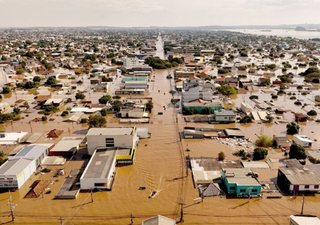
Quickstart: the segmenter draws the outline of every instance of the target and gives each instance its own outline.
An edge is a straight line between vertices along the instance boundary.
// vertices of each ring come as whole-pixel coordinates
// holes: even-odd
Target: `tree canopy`
[[[98,99],[100,100],[98,100],[100,104],[105,104],[109,102],[110,104],[112,100],[112,97],[109,95],[105,95],[100,98]]]
[[[229,96],[229,95],[233,95],[237,93],[236,89],[226,84],[224,85],[223,85],[219,87],[217,87],[217,90],[224,95]]]
[[[89,116],[89,122],[88,120],[89,128],[98,127],[96,128],[105,127],[107,123],[107,122],[106,118],[100,115],[91,115],[93,116]]]
[[[287,130],[286,133],[290,135],[296,134],[299,133],[300,126],[296,123],[294,122],[292,122],[286,125],[288,126],[286,126]]]
[[[265,159],[268,154],[268,150],[264,148],[256,148],[255,150],[254,148],[253,159],[254,160],[258,160]]]
[[[289,157],[291,159],[295,158],[298,159],[306,159],[307,156],[305,150],[302,146],[295,143],[294,143],[290,146]]]

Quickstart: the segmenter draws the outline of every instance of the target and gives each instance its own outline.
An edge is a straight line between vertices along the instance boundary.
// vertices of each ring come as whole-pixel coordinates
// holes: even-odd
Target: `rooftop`
[[[291,215],[290,217],[291,221],[293,221],[300,225],[300,224],[303,225],[320,225],[320,219],[318,217],[314,216],[304,216],[300,215],[294,216],[296,215]]]
[[[33,162],[33,159],[19,158],[14,158],[10,159],[6,162],[0,167],[0,175],[19,175],[27,166]]]
[[[43,153],[47,151],[48,147],[43,145],[32,145],[24,148],[13,157],[27,157],[36,158],[40,157]]]
[[[66,152],[70,151],[72,152],[77,150],[80,143],[82,142],[83,138],[84,137],[64,137],[49,151],[52,152],[59,152],[63,151]]]
[[[320,180],[319,178],[313,171],[299,163],[299,161],[295,159],[289,159],[284,161],[286,165],[285,167],[280,167],[279,169],[287,178],[292,185],[318,185],[320,184]]]
[[[113,135],[111,136],[120,135],[132,135],[135,128],[133,127],[120,127],[116,128],[92,128],[88,131],[87,135]]]
[[[222,170],[225,172],[225,176],[228,181],[228,183],[235,183],[238,185],[260,185],[258,181],[256,179],[252,178],[253,177],[247,174],[252,171],[248,168],[226,168]]]
[[[220,111],[216,111],[213,113],[217,116],[236,116],[234,112],[231,110],[218,110]]]
[[[82,178],[106,178],[110,171],[115,160],[115,157],[117,153],[117,150],[96,150],[91,159],[87,167],[82,176]]]

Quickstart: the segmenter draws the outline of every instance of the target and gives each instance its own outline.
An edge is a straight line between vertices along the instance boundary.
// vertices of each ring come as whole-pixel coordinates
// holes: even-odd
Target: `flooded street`
[[[288,224],[288,215],[299,213],[301,205],[301,198],[293,199],[285,197],[281,199],[252,199],[248,204],[246,199],[205,198],[203,203],[195,203],[194,199],[199,197],[198,191],[194,188],[190,169],[186,177],[184,157],[186,153],[193,157],[216,157],[221,150],[225,151],[228,159],[235,159],[228,146],[220,144],[213,140],[185,140],[180,144],[178,130],[182,131],[185,122],[179,113],[176,118],[176,109],[169,103],[172,96],[168,93],[171,88],[171,81],[166,79],[167,71],[155,71],[155,87],[150,87],[148,95],[154,98],[154,114],[150,124],[139,125],[139,127],[148,127],[152,135],[151,139],[145,139],[140,142],[134,164],[130,166],[117,168],[117,173],[112,192],[98,192],[93,194],[94,203],[91,203],[90,193],[80,193],[76,200],[52,200],[62,181],[51,186],[52,193],[33,200],[22,198],[29,187],[27,183],[21,190],[12,193],[12,200],[17,205],[15,211],[17,218],[14,224],[59,224],[59,216],[63,218],[65,224],[129,224],[132,212],[134,224],[141,224],[141,221],[149,217],[160,214],[178,220],[180,219],[180,203],[182,198],[185,204],[184,209],[184,224]],[[85,132],[86,127],[59,122],[50,122],[46,124],[38,123],[32,125],[34,131],[46,132],[55,127],[64,128],[66,133],[70,127],[71,135],[78,135]],[[319,215],[319,196],[315,197],[307,197],[305,210],[310,214]],[[0,194],[1,206],[1,222],[9,221],[9,208],[7,204],[8,193]],[[254,133],[259,131],[261,126],[254,124],[247,126],[237,124],[249,138],[255,138]],[[264,133],[270,135],[274,133],[281,133],[284,129],[284,125],[273,125],[264,129]],[[18,131],[27,126],[18,122],[12,127],[8,124],[6,129]],[[234,127],[235,124],[221,125],[195,124],[199,126],[209,127]],[[109,118],[108,127],[119,127],[117,120]],[[148,197],[152,191],[157,191],[156,197],[149,199]],[[51,179],[50,174],[40,175],[41,179]],[[145,186],[147,190],[138,190],[140,186]],[[185,152],[186,147],[191,149],[190,153]],[[163,111],[163,106],[168,105],[167,110]],[[158,112],[163,112],[163,115],[157,115]],[[71,162],[76,166],[78,162]],[[40,141],[51,142],[44,139]],[[72,169],[68,165],[68,170]]]
[[[181,108],[174,108],[170,102],[172,95],[168,92],[172,89],[173,81],[165,78],[173,70],[154,70],[152,77],[153,81],[145,95],[152,98],[154,106],[150,124],[139,124],[138,127],[148,127],[152,138],[141,140],[137,149],[134,165],[129,166],[117,167],[115,181],[111,192],[93,192],[93,203],[90,193],[80,193],[76,200],[57,200],[53,199],[64,179],[72,169],[79,168],[84,164],[83,160],[74,160],[63,166],[66,171],[66,175],[57,179],[52,177],[57,167],[51,167],[52,173],[35,175],[19,190],[11,193],[13,203],[17,205],[14,210],[16,217],[14,224],[61,224],[60,216],[64,225],[79,224],[132,224],[141,224],[142,220],[157,215],[162,215],[180,221],[181,209],[180,204],[183,205],[184,224],[280,224],[287,225],[289,221],[289,215],[300,213],[302,198],[283,197],[282,199],[269,199],[265,197],[257,199],[228,199],[224,197],[206,197],[203,202],[195,201],[199,196],[199,192],[194,186],[191,170],[186,169],[185,156],[196,157],[217,157],[219,152],[224,151],[228,160],[240,159],[233,155],[230,146],[211,139],[188,140],[180,139],[180,134],[185,126],[206,127],[223,129],[236,127],[241,129],[246,137],[254,141],[259,134],[264,134],[269,136],[278,135],[285,135],[286,123],[272,124],[226,124],[186,123],[181,113]],[[0,130],[13,131],[39,132],[43,134],[38,143],[47,143],[58,142],[61,138],[54,140],[45,138],[45,134],[55,128],[64,130],[64,136],[84,136],[87,131],[87,125],[72,123],[65,123],[59,113],[50,117],[55,121],[27,123],[37,117],[42,117],[35,112],[28,114],[22,113],[24,120],[11,123],[0,124]],[[55,182],[50,187],[53,192],[35,199],[23,199],[31,184],[36,179],[47,179]],[[10,193],[1,193],[0,198],[0,225],[10,222],[10,209],[6,202]],[[306,197],[305,213],[320,216],[319,195]],[[301,132],[316,140],[320,135],[319,125],[314,121],[301,124]],[[93,92],[86,76],[83,85],[77,87],[81,90],[85,91],[86,99],[96,103],[105,92]],[[311,105],[303,109],[294,105],[286,94],[273,101],[276,107],[289,106],[293,111],[302,112],[311,109]],[[19,99],[33,100],[34,95],[23,91],[4,96],[4,100],[12,104]],[[253,106],[253,102],[249,99],[250,94],[230,96],[232,104],[227,107],[240,107],[241,102],[245,102]],[[119,124],[119,119],[108,116],[107,127],[132,126],[132,124]],[[107,93],[112,95],[120,85],[121,77],[117,77],[113,82]],[[259,101],[271,101],[271,95],[259,90],[255,95],[259,95]],[[162,39],[159,35],[156,56],[164,58]],[[270,155],[275,158],[283,158],[283,153],[270,150]],[[71,97],[66,92],[56,93],[52,96],[63,98]],[[277,169],[272,169],[268,177],[274,179],[277,175]],[[8,152],[16,146],[0,146],[1,150]],[[309,96],[297,95],[305,102],[311,101]],[[45,88],[39,88],[40,94],[49,94]],[[283,116],[287,121],[292,121],[292,114]],[[157,191],[154,198],[147,198],[153,191]],[[320,148],[320,144],[314,141],[314,148]],[[65,108],[72,107],[72,103],[68,103]],[[145,191],[138,189],[142,186],[146,187]]]

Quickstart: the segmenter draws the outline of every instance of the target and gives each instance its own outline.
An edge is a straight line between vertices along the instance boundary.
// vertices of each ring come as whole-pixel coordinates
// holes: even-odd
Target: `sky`
[[[141,26],[145,27],[152,26],[196,26],[219,25],[268,25],[291,24],[303,24],[307,23],[316,24],[320,24],[320,16],[317,15],[320,8],[320,0],[191,0],[80,0],[0,0],[0,27],[27,27],[40,26],[53,27],[60,26],[64,27],[81,26],[117,26],[122,27]]]

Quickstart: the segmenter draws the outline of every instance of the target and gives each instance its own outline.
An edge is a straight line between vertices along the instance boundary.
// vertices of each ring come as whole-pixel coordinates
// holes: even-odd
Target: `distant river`
[[[303,39],[320,38],[320,32],[297,31],[293,30],[283,29],[272,29],[267,31],[262,29],[234,29],[232,30],[228,30],[230,31],[239,32],[249,34],[260,35],[271,36],[271,35],[275,36],[286,37],[290,37],[294,38]]]

